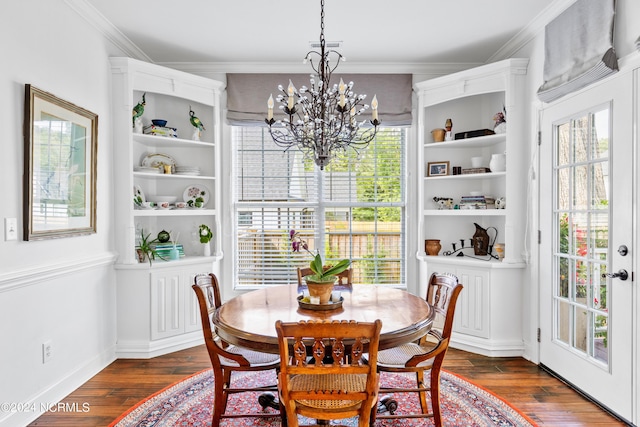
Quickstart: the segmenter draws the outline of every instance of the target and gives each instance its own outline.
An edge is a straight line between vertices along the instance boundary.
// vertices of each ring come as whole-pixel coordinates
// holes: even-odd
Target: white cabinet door
[[[194,278],[196,274],[189,274],[188,279],[184,287],[185,306],[185,332],[201,331],[201,324],[199,308],[199,304],[195,293],[192,288],[192,284],[194,283]]]
[[[152,272],[151,277],[151,339],[154,340],[169,337],[180,334],[184,332],[184,274],[182,270],[172,270],[168,271]]]
[[[457,268],[452,273],[456,275],[464,287],[457,302],[456,313],[454,320],[454,332],[488,339],[490,337],[489,320],[489,312],[491,309],[490,286],[490,276],[488,270],[484,269],[462,268]]]

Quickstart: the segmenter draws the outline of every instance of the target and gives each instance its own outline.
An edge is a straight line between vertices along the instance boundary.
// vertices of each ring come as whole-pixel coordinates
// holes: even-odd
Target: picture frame
[[[436,176],[445,176],[449,174],[449,169],[450,161],[439,161],[437,162],[428,162],[427,167],[427,176],[431,177]]]
[[[25,241],[69,237],[96,233],[96,194],[98,123],[98,115],[26,83],[25,88],[23,202],[23,237]]]

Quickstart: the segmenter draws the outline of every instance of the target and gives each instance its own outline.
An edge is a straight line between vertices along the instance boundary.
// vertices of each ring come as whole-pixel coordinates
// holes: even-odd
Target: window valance
[[[615,0],[578,0],[545,27],[545,49],[544,82],[538,91],[538,98],[545,102],[550,102],[586,86],[611,74],[618,70],[617,60],[613,44],[613,39],[615,8]]]
[[[264,125],[267,112],[267,100],[272,93],[276,97],[278,93],[278,85],[282,85],[286,88],[290,79],[297,88],[304,86],[310,87],[309,74],[262,74],[235,73],[227,75],[227,121],[233,125]],[[338,83],[341,77],[345,83],[354,81],[353,91],[358,94],[367,94],[366,103],[370,103],[376,94],[379,104],[379,116],[383,127],[410,125],[412,120],[412,76],[407,74],[337,74],[332,77],[332,83]],[[276,110],[273,114],[277,120],[280,112]]]

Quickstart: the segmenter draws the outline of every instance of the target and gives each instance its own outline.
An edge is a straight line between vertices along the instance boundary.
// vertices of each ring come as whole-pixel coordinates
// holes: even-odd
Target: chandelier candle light
[[[275,121],[273,113],[274,101],[272,93],[267,101],[268,111],[266,122],[269,127],[269,131],[275,143],[287,150],[293,147],[298,148],[308,158],[312,158],[321,170],[335,157],[337,151],[345,151],[349,146],[356,151],[367,147],[375,136],[380,122],[378,116],[378,102],[375,94],[371,103],[372,117],[369,123],[373,126],[362,130],[359,129],[366,124],[366,120],[358,121],[359,116],[370,107],[364,101],[367,95],[352,92],[353,82],[346,84],[341,78],[339,84],[330,84],[331,76],[341,60],[346,60],[340,53],[334,50],[325,50],[324,25],[324,0],[321,0],[321,17],[320,52],[312,51],[307,53],[304,62],[309,61],[315,73],[310,75],[310,88],[303,86],[298,90],[290,80],[286,91],[281,84],[277,88],[282,92],[275,99],[280,104],[279,108],[286,114],[285,119]],[[335,64],[331,64],[330,55],[335,56]],[[318,63],[314,64],[314,55],[318,55]]]

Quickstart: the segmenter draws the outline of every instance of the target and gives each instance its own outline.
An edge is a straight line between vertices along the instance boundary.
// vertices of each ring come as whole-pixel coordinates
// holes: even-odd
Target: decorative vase
[[[445,133],[446,133],[445,129],[444,129],[438,128],[440,129],[435,129],[431,131],[434,142],[441,142],[445,140]]]
[[[336,278],[334,277],[333,281],[329,282],[316,282],[305,279],[306,284],[309,291],[309,295],[312,297],[316,296],[319,297],[319,304],[327,304],[330,300],[331,296],[334,286]]]
[[[502,172],[506,170],[506,155],[504,154],[492,154],[491,159],[489,165],[491,172]]]
[[[504,258],[505,252],[505,244],[503,243],[496,243],[494,246],[494,248],[498,257],[498,258],[501,262]]]
[[[141,249],[136,249],[136,253],[137,257],[139,263],[143,263],[146,262],[147,256],[146,252]]]
[[[211,250],[210,245],[209,243],[205,243],[204,245],[203,243],[203,256],[207,257],[210,256],[211,256]]]
[[[426,240],[425,241],[425,252],[430,256],[436,256],[438,255],[441,248],[440,240],[436,239],[428,239]]]
[[[482,228],[481,226],[474,222],[475,228],[476,226],[476,231],[473,236],[472,241],[475,255],[487,255],[488,251],[489,241],[489,236],[486,229]]]
[[[483,158],[482,156],[477,156],[475,157],[471,157],[471,167],[474,168],[482,168]]]

